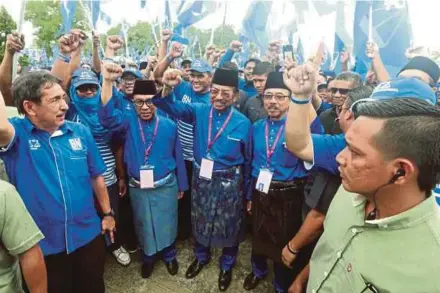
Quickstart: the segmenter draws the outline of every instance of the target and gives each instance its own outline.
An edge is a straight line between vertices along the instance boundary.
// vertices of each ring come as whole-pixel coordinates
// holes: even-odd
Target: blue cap
[[[210,73],[212,72],[212,68],[205,60],[201,59],[196,59],[192,62],[191,67],[191,71],[197,71],[195,72],[205,73],[209,72]]]
[[[90,70],[82,68],[79,68],[73,73],[72,78],[72,84],[74,88],[76,88],[82,85],[86,84],[90,84],[97,85],[99,88],[100,84],[98,78],[96,74]]]
[[[123,73],[122,76],[123,77],[129,74],[133,75],[134,76],[139,79],[143,78],[142,77],[142,73],[138,70],[134,68],[129,68],[131,67],[127,68],[126,68]]]
[[[412,98],[417,99],[424,100],[433,105],[437,105],[437,99],[435,93],[431,87],[419,79],[411,77],[412,78],[399,78],[391,80],[387,82],[380,83],[374,90],[372,94],[369,98],[359,100],[354,103],[351,107],[353,110],[353,106],[359,103],[364,102],[384,100],[399,98]]]

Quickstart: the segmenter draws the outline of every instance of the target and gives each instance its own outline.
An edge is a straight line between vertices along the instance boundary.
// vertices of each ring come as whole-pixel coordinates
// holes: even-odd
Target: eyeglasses
[[[145,104],[149,107],[153,104],[152,99],[148,99],[146,100],[134,100],[134,104],[138,107],[141,108]]]
[[[336,88],[332,88],[331,90],[332,94],[336,94],[338,92],[342,95],[347,95],[349,90],[350,89]]]
[[[282,95],[278,95],[280,94],[275,95],[271,94],[266,94],[263,96],[264,100],[270,101],[274,97],[276,101],[281,102],[285,100],[285,99],[289,97],[290,96]]]
[[[96,85],[84,84],[86,85],[82,85],[78,87],[77,88],[76,90],[81,93],[86,93],[90,91],[94,93],[95,92],[97,91],[97,87]]]

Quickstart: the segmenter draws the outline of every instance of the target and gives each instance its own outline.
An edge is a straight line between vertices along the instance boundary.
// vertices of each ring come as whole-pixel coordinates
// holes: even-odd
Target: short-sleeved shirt
[[[4,160],[10,181],[17,189],[31,215],[45,236],[44,240],[40,244],[44,255],[56,254],[65,251],[70,253],[87,244],[100,234],[101,228],[100,220],[95,209],[92,183],[92,179],[103,174],[106,168],[95,142],[89,129],[83,125],[67,121],[56,131],[52,135],[35,127],[28,118],[14,118],[9,119],[15,130],[15,136],[9,145],[0,151],[0,157]]]
[[[22,281],[19,263],[18,256],[29,250],[45,237],[40,231],[24,205],[14,186],[4,181],[0,181],[0,238],[1,242],[0,249],[0,293],[22,293]]]
[[[307,293],[340,292],[396,292],[403,293],[426,292],[440,292],[440,280],[437,275],[440,270],[440,214],[433,195],[416,206],[406,211],[391,217],[371,221],[365,220],[365,198],[360,195],[349,193],[341,186],[332,202],[324,223],[324,231],[313,253],[310,264],[310,272]],[[377,291],[368,290],[367,283],[374,287]]]

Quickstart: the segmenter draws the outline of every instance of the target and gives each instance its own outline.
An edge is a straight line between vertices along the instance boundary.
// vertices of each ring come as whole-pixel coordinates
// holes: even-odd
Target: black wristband
[[[291,249],[290,244],[290,242],[288,242],[287,247],[290,253],[296,255],[300,252],[298,251],[294,251],[296,250]]]

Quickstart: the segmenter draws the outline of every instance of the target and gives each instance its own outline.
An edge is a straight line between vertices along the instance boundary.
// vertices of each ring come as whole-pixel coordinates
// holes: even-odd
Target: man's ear
[[[36,104],[30,101],[26,100],[24,101],[23,102],[23,108],[26,115],[32,116],[36,116],[36,114],[35,110]]]

